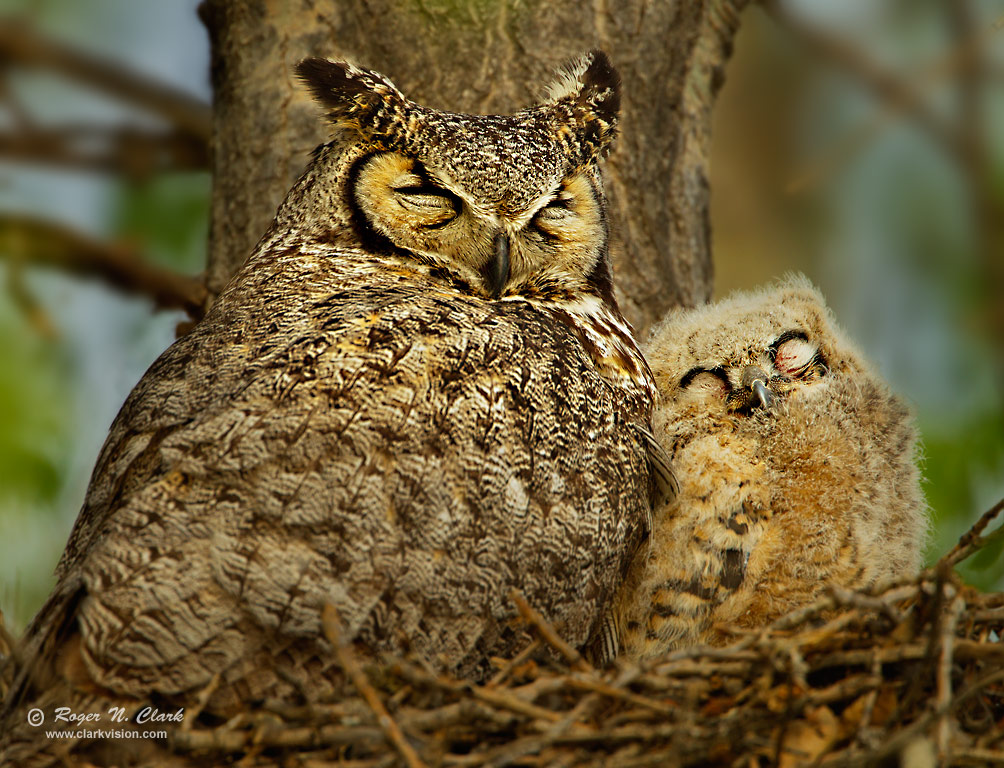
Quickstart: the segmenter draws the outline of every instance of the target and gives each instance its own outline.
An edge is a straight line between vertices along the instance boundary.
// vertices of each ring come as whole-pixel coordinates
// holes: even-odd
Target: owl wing
[[[657,508],[672,503],[677,497],[679,493],[679,484],[672,466],[672,461],[669,455],[648,428],[640,424],[634,424],[633,427],[644,445],[653,482],[652,507]]]
[[[725,512],[718,512],[717,497],[713,494],[706,504],[698,500],[684,506],[677,504],[666,506],[657,518],[648,547],[633,562],[609,621],[609,633],[616,638],[616,646],[635,658],[644,658],[660,654],[666,650],[709,640],[715,623],[732,619],[736,610],[747,604],[750,590],[747,571],[751,555],[762,539],[772,512],[747,500]],[[733,486],[725,486],[719,490],[724,492]]]
[[[651,476],[650,497],[652,510],[660,510],[671,504],[679,495],[679,484],[672,466],[671,458],[648,428],[640,424],[633,424],[633,428],[644,448]],[[605,665],[617,656],[622,645],[622,634],[621,615],[616,606],[611,606],[588,648],[587,654],[592,662],[599,666]],[[646,535],[651,533],[653,526],[652,513],[646,517]],[[638,556],[644,558],[648,545],[647,541],[642,543]]]
[[[654,610],[681,620],[666,623],[664,632],[678,633],[685,624],[687,634],[692,640],[700,639],[717,619],[718,609],[744,587],[748,563],[764,532],[765,525],[771,516],[770,512],[744,500],[740,505],[701,522],[695,526],[692,540],[689,544],[690,553],[684,562],[690,562],[691,573],[687,575],[681,573],[665,582],[652,598]]]

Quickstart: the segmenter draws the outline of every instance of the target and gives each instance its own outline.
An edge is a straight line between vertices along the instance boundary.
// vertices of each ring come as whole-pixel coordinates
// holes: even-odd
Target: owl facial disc
[[[441,112],[409,100],[386,76],[345,63],[316,58],[301,61],[296,71],[325,110],[335,133],[326,156],[350,158],[348,201],[357,211],[351,223],[371,250],[409,258],[453,275],[457,283],[495,301],[512,295],[553,296],[592,293],[616,310],[609,279],[608,230],[598,161],[608,153],[616,131],[620,103],[618,75],[602,51],[591,51],[560,67],[542,102],[506,116]]]

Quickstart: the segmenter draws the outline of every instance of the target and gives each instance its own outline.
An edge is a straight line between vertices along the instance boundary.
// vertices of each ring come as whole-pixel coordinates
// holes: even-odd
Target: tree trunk
[[[711,293],[708,168],[712,106],[745,0],[622,0],[614,4],[603,0],[419,0],[204,0],[200,10],[210,34],[214,93],[213,190],[208,286],[215,296],[248,255],[314,147],[326,137],[318,111],[292,73],[293,64],[307,55],[345,58],[388,75],[409,97],[430,107],[476,113],[509,113],[534,101],[558,63],[593,46],[607,50],[624,80],[621,137],[605,169],[614,227],[614,268],[622,309],[640,335],[671,306],[703,304]]]

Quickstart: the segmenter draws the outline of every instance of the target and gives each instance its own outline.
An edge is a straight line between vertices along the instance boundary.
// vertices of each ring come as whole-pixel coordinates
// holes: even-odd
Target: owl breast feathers
[[[614,618],[624,655],[636,658],[654,656],[695,642],[723,642],[731,636],[715,630],[715,624],[757,628],[820,596],[828,584],[860,589],[917,571],[927,528],[927,509],[920,490],[914,430],[909,412],[839,332],[819,293],[803,278],[792,278],[772,289],[735,297],[697,310],[674,312],[654,331],[646,350],[660,395],[653,423],[655,437],[669,451],[681,486],[676,501],[655,510],[651,540],[637,555],[618,598]]]
[[[597,164],[612,139],[618,108],[618,80],[604,54],[594,51],[564,68],[543,104],[506,117],[440,113],[412,103],[379,74],[326,60],[306,60],[298,70],[327,112],[333,132],[290,193],[258,247],[200,324],[161,356],[131,394],[111,428],[58,573],[58,586],[29,629],[26,668],[12,718],[22,723],[24,707],[74,701],[79,708],[120,700],[190,705],[207,683],[219,681],[204,711],[224,717],[255,699],[325,694],[341,679],[331,649],[320,634],[321,609],[331,602],[343,620],[343,635],[368,652],[416,653],[435,668],[477,677],[491,655],[512,653],[524,642],[509,595],[514,587],[579,647],[594,637],[650,516],[647,435],[654,384],[612,296],[605,207]]]

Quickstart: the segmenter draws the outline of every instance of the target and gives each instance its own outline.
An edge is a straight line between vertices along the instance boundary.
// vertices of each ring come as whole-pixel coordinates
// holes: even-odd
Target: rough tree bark
[[[200,12],[211,36],[214,93],[213,192],[208,283],[211,294],[219,292],[267,227],[276,207],[304,165],[309,151],[324,139],[324,128],[306,92],[293,78],[292,65],[309,54],[345,58],[389,75],[409,97],[436,108],[479,113],[510,112],[532,102],[556,65],[572,55],[596,46],[608,51],[623,77],[624,91],[621,140],[605,168],[615,227],[615,274],[623,310],[641,335],[669,306],[702,304],[711,294],[708,170],[711,112],[744,0],[480,0],[204,0]]]

